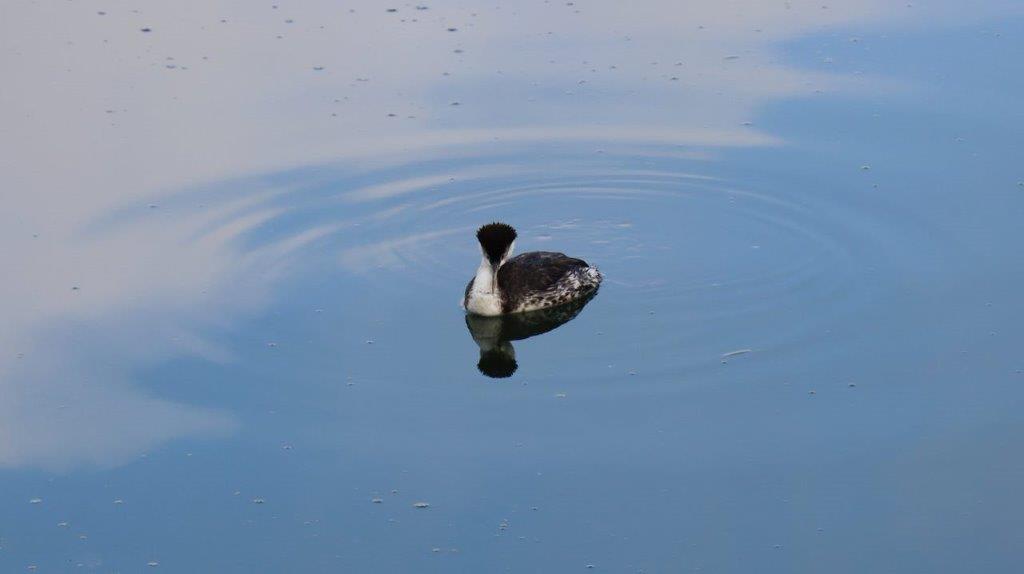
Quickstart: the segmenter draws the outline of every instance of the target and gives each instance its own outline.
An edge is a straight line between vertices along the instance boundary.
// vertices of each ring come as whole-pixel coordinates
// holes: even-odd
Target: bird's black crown
[[[495,222],[482,226],[477,232],[477,237],[484,251],[492,264],[497,265],[511,244],[516,239],[517,234],[514,228],[504,223]]]

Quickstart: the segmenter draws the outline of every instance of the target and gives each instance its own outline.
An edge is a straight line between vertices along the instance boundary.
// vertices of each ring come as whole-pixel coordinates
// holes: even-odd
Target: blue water
[[[715,147],[618,137],[615,131],[560,140],[500,138],[479,143],[320,161],[162,190],[156,199],[122,205],[92,220],[82,234],[189,217],[247,199],[234,212],[210,218],[196,237],[254,216],[230,241],[239,258],[261,253],[244,273],[167,312],[232,308],[190,319],[192,335],[161,327],[157,312],[125,298],[107,315],[57,322],[61,344],[22,357],[89,366],[70,388],[52,381],[69,374],[35,365],[6,373],[30,424],[7,431],[0,483],[0,571],[347,572],[800,572],[1013,572],[1022,562],[1024,383],[1021,224],[1024,213],[1024,88],[1018,56],[1024,49],[1024,19],[995,17],[907,29],[859,24],[810,33],[775,46],[774,58],[804,70],[864,76],[867,88],[765,101],[748,121],[782,144]],[[600,267],[606,282],[578,316],[549,332],[512,343],[518,368],[510,378],[490,379],[477,369],[480,353],[457,302],[480,257],[472,231],[494,219],[518,228],[517,250],[560,250]],[[659,89],[642,83],[624,104],[604,95],[587,100],[610,116]],[[82,390],[146,397],[138,403],[105,402]],[[741,97],[746,87],[730,79],[719,98]],[[191,336],[203,352],[182,352],[178,342]],[[558,48],[585,60],[586,45]],[[520,126],[514,108],[501,124]]]

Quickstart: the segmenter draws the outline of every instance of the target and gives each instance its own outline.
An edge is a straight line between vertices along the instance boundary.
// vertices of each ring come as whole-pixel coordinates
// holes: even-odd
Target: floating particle
[[[396,8],[390,8],[386,9],[386,12],[390,13],[394,13],[398,11],[397,10]]]
[[[446,31],[451,32],[455,32],[459,29],[452,27],[450,27],[446,29],[448,30]]]
[[[427,502],[421,501],[413,503],[413,507],[420,509],[422,509],[429,508],[430,504]]]
[[[313,66],[313,70],[316,71],[320,71],[324,70],[324,67],[322,66]]]
[[[724,60],[731,61],[739,59],[739,56],[737,55],[728,55],[723,58]]]
[[[69,523],[65,521],[64,521],[57,523],[57,526],[63,528],[67,528],[69,527]]]
[[[727,359],[733,357],[738,356],[752,352],[753,349],[746,348],[740,349],[724,353],[721,356],[722,359]]]
[[[379,497],[376,497],[371,499],[371,502],[375,504],[379,504],[383,503],[383,499]]]
[[[554,395],[556,399],[557,398],[566,398],[568,394],[564,393],[558,393]]]
[[[117,505],[121,505],[125,502],[121,499],[115,499],[113,502],[113,504]]]
[[[424,5],[418,5],[414,7],[416,8],[414,9],[422,11],[424,10],[428,10],[429,8],[428,6]]]
[[[43,501],[42,500],[41,498],[33,498],[29,500],[30,505],[31,504],[39,504]]]
[[[435,548],[432,548],[432,552],[435,553],[440,553],[441,551],[441,549],[437,547],[433,547]]]
[[[264,504],[266,499],[258,497],[252,499],[252,503],[257,504]]]
[[[159,566],[159,562],[155,561],[149,561],[147,564],[147,566],[151,567],[155,567]]]
[[[148,27],[145,27],[140,29],[140,31],[144,33],[148,33],[152,31],[152,29]]]
[[[460,106],[461,104],[461,103],[457,101],[454,101],[450,103],[450,106]]]
[[[872,168],[868,165],[863,165],[859,168],[863,171],[868,171]]]

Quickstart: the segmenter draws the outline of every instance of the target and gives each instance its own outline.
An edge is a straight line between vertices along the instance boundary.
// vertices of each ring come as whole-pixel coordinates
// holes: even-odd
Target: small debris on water
[[[413,507],[420,509],[422,509],[429,508],[430,504],[427,502],[422,501],[418,502],[414,502]]]
[[[266,499],[258,497],[252,499],[252,503],[257,504],[264,504]]]
[[[383,503],[383,499],[379,497],[376,497],[371,499],[371,502],[375,504],[379,504]]]
[[[752,349],[744,348],[745,349],[740,349],[724,353],[721,355],[721,359],[728,359],[737,356],[743,355],[752,352]]]
[[[159,566],[159,562],[155,561],[151,561],[147,563],[147,566],[151,567],[155,567]]]
[[[568,394],[564,393],[558,393],[554,395],[556,399],[557,398],[566,398]]]
[[[41,498],[33,498],[29,500],[30,505],[31,504],[39,504],[43,501],[42,500]]]

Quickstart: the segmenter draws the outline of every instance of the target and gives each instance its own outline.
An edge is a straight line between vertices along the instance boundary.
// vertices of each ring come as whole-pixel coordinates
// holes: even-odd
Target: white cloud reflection
[[[0,7],[0,63],[4,86],[0,93],[0,269],[0,443],[0,466],[68,467],[78,464],[113,464],[174,437],[229,432],[231,415],[156,398],[134,379],[143,367],[181,354],[227,358],[202,340],[202,332],[262,306],[287,254],[330,230],[329,226],[256,251],[243,246],[237,238],[273,214],[253,201],[202,208],[156,209],[94,229],[96,221],[170,191],[227,178],[343,159],[376,162],[411,153],[420,158],[479,143],[566,140],[680,144],[682,153],[700,157],[718,146],[772,145],[779,139],[748,124],[762,106],[774,100],[812,95],[819,91],[878,89],[878,80],[801,70],[785,64],[779,43],[834,27],[920,24],[962,17],[954,3],[908,8],[881,1],[802,2],[625,2],[430,3],[428,11],[397,3],[395,14],[378,2],[310,2],[279,7],[243,1],[105,2],[102,6],[78,2],[13,0]],[[354,247],[340,257],[350,264],[391,258],[416,235],[370,248]],[[409,191],[386,183],[352,192],[361,201]],[[1009,7],[990,3],[989,13]]]

